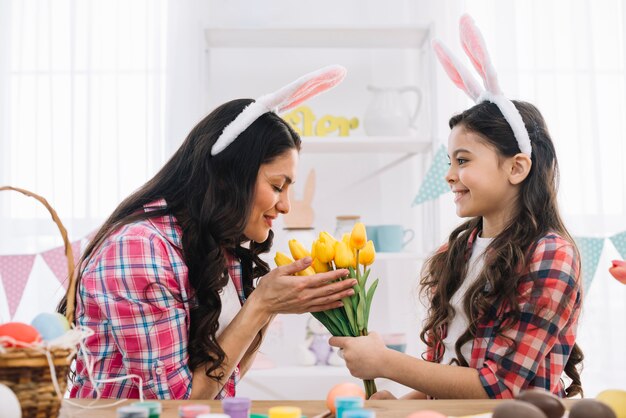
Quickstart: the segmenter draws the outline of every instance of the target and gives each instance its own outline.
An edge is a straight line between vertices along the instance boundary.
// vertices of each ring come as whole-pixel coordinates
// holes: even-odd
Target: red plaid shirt
[[[189,399],[192,386],[192,373],[188,366],[189,305],[187,301],[192,293],[188,279],[187,268],[182,257],[181,230],[173,216],[162,216],[127,225],[112,234],[93,255],[83,273],[78,295],[76,316],[78,324],[92,329],[96,333],[86,340],[86,346],[94,363],[93,378],[98,381],[133,374],[142,377],[144,396],[149,399]],[[97,384],[104,398],[139,398],[138,379],[127,379],[119,382]],[[81,398],[97,397],[89,377],[80,351],[76,361],[76,377],[70,392],[70,397]],[[243,304],[244,300],[241,284],[241,268],[236,260],[228,258],[227,267]],[[235,386],[239,378],[239,369],[237,368],[215,399],[235,396]],[[165,208],[165,200],[145,206],[146,211]]]
[[[551,233],[539,240],[526,273],[520,280],[517,289],[521,319],[510,329],[502,333],[516,343],[516,349],[509,353],[510,341],[496,334],[502,325],[503,314],[511,309],[494,306],[495,319],[484,319],[479,322],[471,353],[469,367],[477,368],[483,388],[491,398],[514,398],[520,391],[531,388],[541,388],[563,397],[564,388],[561,376],[575,342],[577,326],[582,300],[582,293],[576,249],[572,244],[557,234]],[[443,344],[426,351],[426,359],[433,362],[435,350],[443,355]],[[469,253],[477,231],[473,232],[468,247]]]

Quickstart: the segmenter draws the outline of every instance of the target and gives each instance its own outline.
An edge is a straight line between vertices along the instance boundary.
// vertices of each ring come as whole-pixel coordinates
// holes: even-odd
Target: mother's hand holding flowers
[[[294,262],[279,267],[271,271],[260,279],[255,291],[250,296],[248,302],[258,303],[258,308],[268,313],[294,313],[317,312],[344,306],[341,300],[354,294],[353,286],[357,283],[356,279],[340,281],[336,280],[349,274],[347,269],[336,270],[305,276],[298,274],[309,269],[312,262],[312,257],[305,257]]]

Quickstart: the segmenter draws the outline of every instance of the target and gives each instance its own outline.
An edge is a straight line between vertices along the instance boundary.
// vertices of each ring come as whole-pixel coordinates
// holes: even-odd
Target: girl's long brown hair
[[[559,214],[557,202],[558,179],[558,164],[554,146],[542,116],[536,107],[529,103],[514,101],[528,130],[532,146],[532,167],[528,176],[521,186],[518,200],[517,211],[503,231],[491,242],[485,256],[485,265],[476,282],[468,290],[463,302],[463,309],[469,320],[469,327],[455,344],[456,356],[461,366],[469,366],[461,353],[461,346],[475,337],[479,321],[487,315],[497,315],[503,305],[511,308],[497,333],[501,336],[517,322],[520,316],[517,300],[517,286],[528,265],[538,240],[550,232],[556,232],[570,242],[578,256],[578,251]],[[462,224],[451,233],[446,246],[426,262],[420,282],[423,294],[429,299],[430,305],[424,327],[420,335],[421,339],[435,354],[434,361],[441,361],[440,355],[435,348],[443,346],[443,328],[454,318],[454,309],[450,302],[453,295],[459,288],[467,272],[468,252],[468,240],[474,230],[482,231],[482,217],[476,217]],[[495,148],[498,154],[504,157],[514,156],[520,151],[510,126],[496,105],[489,102],[483,102],[450,119],[449,127],[461,126],[479,135],[486,144]],[[572,382],[566,390],[566,396],[571,397],[583,393],[579,371],[576,366],[584,360],[582,351],[575,343],[564,370]],[[577,257],[578,267],[580,272],[580,257]],[[511,350],[516,349],[512,343]]]
[[[273,236],[272,230],[265,242],[241,246],[245,240],[244,231],[251,207],[259,168],[291,149],[300,150],[301,141],[297,133],[272,111],[262,115],[243,132],[223,151],[213,158],[210,154],[211,148],[225,127],[251,103],[252,99],[238,99],[226,103],[218,107],[195,126],[179,149],[155,176],[121,203],[101,227],[82,255],[79,263],[77,281],[77,295],[80,295],[80,280],[90,260],[109,235],[125,225],[145,219],[173,215],[182,229],[182,250],[194,301],[190,309],[190,333],[188,341],[189,365],[191,371],[202,365],[206,367],[207,376],[220,381],[224,375],[214,373],[225,359],[225,354],[217,342],[218,319],[222,308],[219,292],[229,281],[224,251],[228,251],[241,260],[243,289],[246,297],[254,290],[253,279],[266,274],[270,267],[258,256],[271,248]],[[142,207],[159,199],[166,199],[167,208],[146,212]],[[67,297],[59,304],[59,311],[65,313]]]

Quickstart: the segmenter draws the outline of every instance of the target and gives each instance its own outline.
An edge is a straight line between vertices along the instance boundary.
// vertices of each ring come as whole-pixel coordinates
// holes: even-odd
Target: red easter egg
[[[20,343],[24,343],[24,345],[29,345],[41,342],[41,336],[35,328],[28,324],[17,322],[10,322],[0,325],[0,338],[5,337],[10,338]],[[9,347],[22,346],[19,344],[13,344],[12,342],[3,340],[1,344],[5,347]]]
[[[610,274],[619,281],[624,284],[626,284],[626,261],[620,260],[612,260],[612,266],[609,270]]]

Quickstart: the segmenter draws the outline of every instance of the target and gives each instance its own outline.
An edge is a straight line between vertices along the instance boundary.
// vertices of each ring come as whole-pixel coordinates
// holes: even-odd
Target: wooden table
[[[434,410],[450,416],[461,416],[491,412],[500,401],[492,400],[389,400],[382,401],[365,401],[365,408],[376,410],[376,418],[404,418],[413,412],[421,410]],[[327,412],[325,401],[252,401],[252,412],[266,414],[269,408],[275,406],[296,406],[301,408],[304,415],[310,418],[321,416]],[[66,399],[59,418],[83,417],[88,418],[109,418],[116,417],[116,409],[121,406],[128,405],[137,400],[127,401],[115,406],[98,409],[83,409],[69,404]],[[220,401],[162,401],[163,411],[160,418],[177,418],[179,405],[196,403],[210,404],[212,412],[222,412]],[[111,400],[101,400],[95,405],[104,405],[114,402]],[[87,405],[90,400],[71,400],[82,405]],[[566,400],[565,404],[569,408],[574,401]]]

